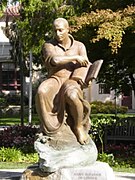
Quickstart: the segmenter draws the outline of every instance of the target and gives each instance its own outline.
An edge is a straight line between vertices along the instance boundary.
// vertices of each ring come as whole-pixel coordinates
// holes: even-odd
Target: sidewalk
[[[25,169],[0,169],[0,180],[19,180],[21,176]]]
[[[127,173],[119,172],[115,172],[116,180],[135,180],[135,173]]]
[[[26,169],[0,169],[0,180],[20,180],[20,178],[22,174],[25,170]],[[126,173],[118,172],[114,172],[116,177],[116,180],[135,180],[135,173]]]

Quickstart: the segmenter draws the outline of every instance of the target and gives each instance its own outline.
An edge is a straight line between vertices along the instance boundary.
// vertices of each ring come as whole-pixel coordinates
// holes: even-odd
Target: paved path
[[[24,171],[24,169],[0,169],[0,180],[8,180],[6,179],[11,180],[19,180],[21,176]]]
[[[116,178],[116,180],[135,180],[135,173],[127,173],[115,172]]]
[[[26,169],[0,169],[0,180],[20,180],[21,175],[24,171]],[[135,173],[127,173],[115,172],[116,180],[135,180]]]

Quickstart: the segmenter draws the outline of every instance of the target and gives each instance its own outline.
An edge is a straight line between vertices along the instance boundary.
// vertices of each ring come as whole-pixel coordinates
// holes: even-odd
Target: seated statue
[[[89,118],[90,112],[90,106],[88,102],[83,98],[83,86],[79,81],[72,79],[72,75],[75,69],[81,67],[85,67],[89,64],[91,64],[88,59],[86,51],[84,44],[80,42],[75,40],[69,33],[69,25],[67,20],[63,18],[58,18],[54,20],[53,24],[54,38],[44,44],[42,49],[44,64],[48,72],[48,78],[41,83],[37,91],[36,98],[36,107],[41,123],[41,129],[44,134],[50,136],[59,132],[64,123],[67,123],[71,129],[77,140],[81,145],[88,144],[89,142],[89,137],[88,132],[90,128],[90,122]]]

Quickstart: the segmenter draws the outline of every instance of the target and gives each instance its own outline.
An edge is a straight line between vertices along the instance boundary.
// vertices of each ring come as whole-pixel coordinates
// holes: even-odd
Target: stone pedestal
[[[92,139],[89,136],[89,143],[84,145],[82,145],[77,141],[75,136],[70,129],[69,126],[65,125],[61,131],[56,134],[52,136],[39,135],[37,139],[34,144],[35,148],[39,155],[39,168],[40,168],[42,172],[48,172],[50,173],[58,171],[59,169],[66,168],[83,167],[91,165],[96,162],[98,153],[97,150],[96,146]]]
[[[21,180],[115,180],[115,177],[112,169],[107,163],[99,162],[95,162],[94,164],[89,166],[77,168],[64,168],[60,169],[57,171],[53,173],[46,173],[41,171],[38,167],[33,169],[31,168],[26,170],[23,174],[21,178]]]
[[[68,125],[65,124],[61,130],[61,131],[52,136],[46,136],[41,133],[37,135],[37,138],[34,144],[35,149],[38,153],[39,155],[39,160],[38,165],[37,167],[29,168],[23,173],[21,180],[90,180],[114,180],[114,177],[112,169],[110,168],[108,164],[100,162],[96,162],[98,153],[97,150],[96,146],[92,139],[89,136],[89,139],[88,144],[82,145],[78,142],[75,136],[71,130]]]

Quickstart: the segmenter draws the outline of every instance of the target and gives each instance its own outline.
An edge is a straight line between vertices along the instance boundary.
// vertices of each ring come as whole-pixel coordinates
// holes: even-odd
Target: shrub
[[[10,148],[6,148],[2,147],[1,149],[0,147],[0,161],[3,162],[23,162],[27,163],[25,162],[31,163],[38,162],[38,153],[33,153],[25,154],[19,149],[13,148],[15,147]]]
[[[22,154],[20,150],[13,148],[15,147],[10,148],[6,148],[2,147],[0,150],[0,161],[3,162],[7,161],[10,162],[20,162],[21,160],[21,158]]]
[[[90,133],[92,134],[92,138],[93,138],[96,144],[100,146],[101,144],[101,151],[103,154],[104,150],[104,137],[105,129],[106,125],[111,125],[116,122],[116,118],[114,116],[104,115],[104,114],[99,116],[97,115],[91,115],[91,126]]]
[[[117,113],[121,113],[123,114],[127,112],[128,108],[128,107],[116,105],[114,104],[110,101],[108,101],[104,103],[100,101],[93,101],[91,104],[91,113],[94,114],[100,113],[109,114],[115,114],[117,111]]]
[[[23,154],[22,159],[23,162],[38,162],[39,158],[38,153],[30,153],[28,154]]]
[[[7,106],[7,102],[6,95],[2,93],[0,93],[0,106],[5,107]]]
[[[124,114],[127,113],[128,109],[128,107],[124,106],[117,106],[117,109],[118,113]]]
[[[113,128],[115,124],[122,123],[128,123],[126,122],[130,123],[131,121],[134,122],[134,117],[135,117],[134,115],[120,114],[116,116],[115,115],[105,114],[92,114],[91,117],[91,128],[89,132],[90,132],[91,136],[94,140],[96,144],[98,147],[99,152],[104,152],[104,139],[106,138],[104,138],[106,130],[106,128],[111,128],[111,129]],[[113,152],[109,152],[107,153],[111,153]]]
[[[6,98],[8,105],[20,105],[20,95],[18,94],[14,94],[10,95],[10,94],[6,96]]]
[[[127,158],[130,157],[135,158],[135,144],[125,144],[119,143],[121,144],[110,144],[106,145],[106,149],[105,147],[107,153],[113,153],[115,157],[123,157]]]
[[[110,166],[115,166],[117,163],[114,158],[114,155],[112,154],[101,153],[101,155],[99,152],[98,157],[98,159],[99,161],[108,163]]]
[[[7,102],[5,98],[4,97],[0,97],[0,106],[6,106],[7,104]]]
[[[99,161],[108,163],[110,166],[114,168],[114,167],[118,170],[119,168],[120,172],[123,168],[125,169],[126,167],[126,171],[128,168],[128,170],[134,168],[135,168],[135,163],[134,165],[135,158],[132,158],[132,156],[127,157],[129,158],[123,156],[122,158],[120,157],[117,158],[112,152],[111,154],[103,153],[102,154],[100,153],[98,154],[98,158],[97,160]],[[118,151],[117,154],[119,153]],[[133,171],[134,173],[134,170]]]
[[[29,152],[34,152],[34,145],[35,135],[38,131],[38,128],[31,126],[12,126],[7,128],[2,131],[0,131],[0,147],[13,147],[21,149],[22,151],[26,153]]]
[[[21,95],[19,94],[10,94],[6,95],[4,94],[0,94],[0,106],[16,105],[20,105],[21,103]],[[24,96],[24,104],[27,105],[28,105],[28,97]]]

